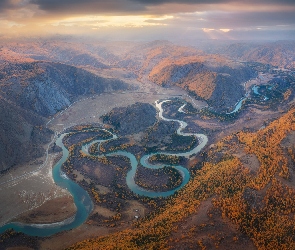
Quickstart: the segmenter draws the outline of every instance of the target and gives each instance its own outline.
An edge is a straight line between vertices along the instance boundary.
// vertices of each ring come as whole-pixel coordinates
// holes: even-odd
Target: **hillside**
[[[197,50],[191,53],[189,48],[185,54],[182,47],[179,52],[177,48],[173,48],[177,51],[172,51],[172,53],[168,55],[162,52],[157,51],[157,55],[153,49],[148,55],[149,60],[147,60],[144,70],[142,70],[147,76],[149,80],[164,87],[175,85],[186,90],[198,99],[205,100],[215,111],[223,111],[235,105],[235,103],[245,95],[245,92],[242,84],[255,76],[255,71],[243,64],[234,62],[218,55],[211,55],[197,54]]]
[[[0,97],[0,114],[1,112],[0,121],[0,160],[1,158],[0,167],[0,172],[9,168],[15,165],[24,163],[32,159],[36,159],[43,156],[45,149],[41,146],[50,142],[53,132],[43,127],[46,120],[37,114],[24,109],[10,102],[5,100]]]
[[[58,111],[66,107],[80,95],[85,95],[101,93],[109,91],[114,91],[127,88],[127,84],[119,80],[113,79],[106,79],[90,73],[82,69],[67,65],[58,63],[42,62],[35,62],[31,63],[6,64],[1,67],[0,89],[3,97],[14,102],[18,105],[31,110],[41,115],[46,116],[55,114]]]
[[[236,59],[243,61],[248,61],[259,62],[265,64],[270,64],[280,68],[295,69],[295,41],[279,41],[278,42],[254,43],[247,43],[243,42],[224,45],[213,44],[210,49],[204,47],[205,51],[209,51],[215,53],[222,54],[230,57]]]
[[[295,67],[295,52],[294,50],[295,46],[295,42],[279,42],[275,43],[271,43],[266,45],[262,45],[252,49],[248,51],[242,55],[241,59],[245,61],[255,61],[267,64],[269,63],[274,66],[280,67],[281,68],[285,68],[294,69]]]

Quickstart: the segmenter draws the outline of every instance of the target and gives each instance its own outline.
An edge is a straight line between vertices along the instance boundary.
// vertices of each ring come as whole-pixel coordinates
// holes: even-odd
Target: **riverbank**
[[[62,222],[63,221],[74,216],[76,214],[77,210],[72,197],[59,197],[54,199],[53,199],[46,202],[44,204],[37,208],[32,211],[29,211],[24,213],[19,217],[14,220],[18,222],[25,224],[45,224]]]

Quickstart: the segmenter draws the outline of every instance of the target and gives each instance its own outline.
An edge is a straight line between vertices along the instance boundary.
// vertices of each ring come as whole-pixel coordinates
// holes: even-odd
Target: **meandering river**
[[[62,141],[67,134],[68,133],[62,133],[56,141],[56,144],[62,148],[63,156],[53,168],[53,178],[56,184],[63,188],[67,189],[73,197],[77,210],[76,215],[61,222],[46,224],[25,224],[14,222],[5,225],[0,228],[0,233],[11,228],[18,232],[22,232],[28,235],[37,236],[49,236],[59,232],[72,229],[78,227],[86,221],[93,208],[93,204],[88,193],[76,183],[65,176],[61,169],[62,164],[67,160],[69,153]],[[126,180],[127,186],[136,194],[154,198],[155,197],[167,197],[173,194],[187,184],[190,178],[189,170],[181,166],[170,166],[179,171],[182,177],[182,184],[176,188],[169,191],[161,192],[157,192],[145,189],[137,185],[134,179],[137,169],[139,163],[135,156],[131,153],[126,151],[117,151],[104,155],[109,156],[119,155],[129,158],[131,165],[131,170],[127,173]],[[168,121],[179,122],[178,134],[184,136],[195,136],[198,140],[198,145],[191,150],[186,152],[176,153],[159,152],[145,155],[140,159],[140,164],[147,168],[158,169],[168,165],[166,164],[159,164],[153,165],[148,162],[149,157],[158,154],[181,156],[188,157],[201,151],[208,142],[207,136],[203,134],[191,133],[186,133],[182,131],[187,127],[187,123],[183,121],[174,119],[168,119],[163,116],[163,111],[162,104],[170,101],[170,100],[160,101],[156,101],[156,106],[159,111],[159,118]],[[91,145],[105,141],[117,138],[114,134],[111,139],[101,140],[95,140],[82,146],[82,150],[84,153],[89,154],[88,150]],[[183,112],[182,110],[183,106],[178,111]]]

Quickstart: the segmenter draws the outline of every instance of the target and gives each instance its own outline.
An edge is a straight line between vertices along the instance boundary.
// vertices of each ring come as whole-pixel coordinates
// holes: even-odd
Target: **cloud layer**
[[[85,33],[93,34],[98,29],[107,33],[107,29],[124,28],[128,34],[133,33],[129,30],[134,27],[134,32],[138,32],[138,28],[146,29],[151,37],[158,33],[169,37],[172,30],[182,34],[196,33],[205,37],[212,36],[216,38],[227,38],[238,39],[235,34],[245,32],[251,34],[263,31],[276,32],[280,33],[293,34],[295,29],[295,0],[250,0],[246,1],[228,0],[107,0],[4,0],[0,0],[0,33],[36,33],[41,32],[45,29],[53,34],[66,32],[75,34]],[[152,26],[158,29],[146,28]]]

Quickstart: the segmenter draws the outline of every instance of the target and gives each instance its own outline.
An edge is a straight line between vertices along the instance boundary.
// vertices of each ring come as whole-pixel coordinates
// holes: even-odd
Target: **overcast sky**
[[[91,35],[100,38],[122,40],[135,39],[140,40],[151,39],[168,39],[172,40],[183,39],[247,39],[271,39],[275,40],[284,39],[295,39],[295,0],[247,0],[241,1],[219,0],[92,0],[0,0],[0,35],[23,35],[27,36],[42,35],[66,34]]]

